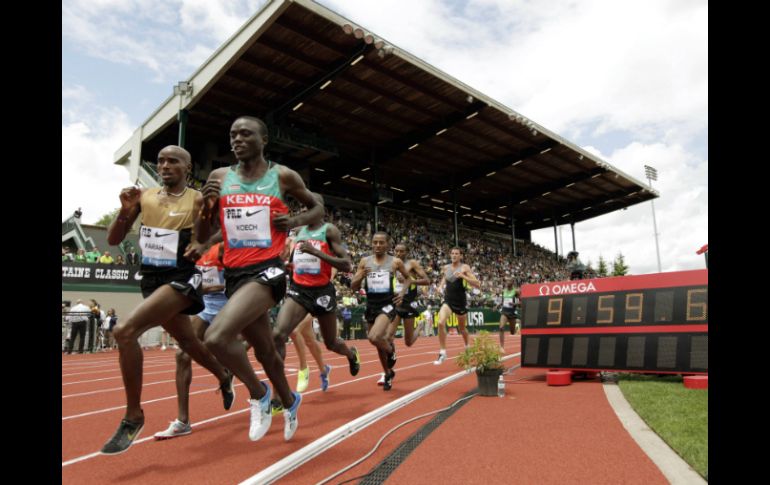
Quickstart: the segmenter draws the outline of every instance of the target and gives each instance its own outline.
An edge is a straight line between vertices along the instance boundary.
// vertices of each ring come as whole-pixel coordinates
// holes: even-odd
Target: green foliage
[[[108,227],[112,222],[116,218],[120,208],[117,208],[112,211],[102,216],[95,224],[95,225]]]
[[[597,275],[600,277],[607,277],[608,275],[608,267],[606,262],[600,254],[599,259],[597,271]]]
[[[620,374],[619,379],[619,386],[628,402],[642,419],[673,449],[700,474],[707,478],[708,472],[708,390],[695,390],[684,387],[681,376],[660,377],[634,374]]]
[[[470,346],[458,355],[456,359],[457,365],[469,371],[475,367],[478,373],[490,369],[502,369],[503,365],[501,360],[502,356],[497,339],[492,336],[488,331],[482,330],[474,339]]]
[[[613,276],[623,276],[627,274],[629,269],[628,265],[626,265],[624,260],[624,256],[619,252],[613,264]]]

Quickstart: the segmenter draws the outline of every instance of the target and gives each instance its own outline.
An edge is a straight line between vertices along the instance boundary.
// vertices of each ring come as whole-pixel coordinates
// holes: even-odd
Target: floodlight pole
[[[654,230],[656,250],[658,270],[659,273],[662,272],[660,256],[658,237],[658,232],[657,228],[655,212],[654,203],[654,197],[651,201]],[[652,188],[651,180],[657,180],[657,170],[651,166],[645,165],[645,172],[648,183],[651,190]]]

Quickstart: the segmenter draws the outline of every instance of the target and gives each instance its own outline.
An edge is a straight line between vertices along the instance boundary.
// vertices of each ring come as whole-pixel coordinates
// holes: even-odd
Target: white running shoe
[[[249,440],[256,441],[263,437],[269,429],[272,421],[271,404],[271,389],[266,383],[262,383],[265,387],[265,394],[260,400],[252,399],[248,399],[250,410],[250,417]]]
[[[444,362],[446,358],[446,354],[444,351],[440,351],[439,354],[439,356],[437,360],[432,363],[435,365],[440,365]]]
[[[297,428],[298,424],[297,414],[302,400],[302,394],[295,392],[293,393],[294,399],[294,403],[291,408],[284,410],[283,414],[285,422],[284,433],[284,437],[286,441],[290,440],[293,436]]]
[[[169,439],[190,434],[192,431],[190,424],[181,422],[176,418],[165,431],[158,432],[153,436],[157,440],[162,440]]]
[[[380,378],[377,383],[378,386],[383,386],[385,381],[385,375],[386,374],[382,373]]]

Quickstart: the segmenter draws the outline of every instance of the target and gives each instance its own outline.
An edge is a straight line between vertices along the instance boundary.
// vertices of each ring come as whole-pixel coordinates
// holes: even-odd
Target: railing
[[[161,179],[156,169],[156,165],[150,162],[146,161],[142,161],[140,165],[140,170],[139,177],[143,179],[142,181],[148,186],[159,186],[161,183]],[[144,169],[144,173],[145,177],[142,177],[142,169]]]

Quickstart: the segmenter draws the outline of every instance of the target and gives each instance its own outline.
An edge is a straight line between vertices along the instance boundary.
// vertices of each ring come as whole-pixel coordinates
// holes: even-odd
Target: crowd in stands
[[[464,251],[464,261],[470,265],[482,284],[481,288],[468,291],[469,306],[499,307],[502,303],[502,289],[506,279],[513,277],[517,288],[523,284],[570,279],[570,272],[565,258],[556,258],[551,251],[529,242],[517,240],[516,257],[511,257],[511,240],[462,228],[458,232],[461,247]],[[420,287],[422,304],[438,308],[442,298],[437,288],[441,280],[441,267],[450,263],[449,254],[454,244],[452,222],[420,218],[403,212],[381,209],[381,226],[391,237],[391,248],[400,243],[405,243],[410,257],[419,261],[432,281],[430,287]],[[328,204],[326,220],[334,223],[340,230],[355,266],[362,257],[371,253],[372,224],[367,212],[348,209],[340,209]],[[355,305],[365,299],[363,293],[355,294],[348,288],[352,273],[339,275],[334,282],[344,306]]]
[[[80,248],[75,251],[71,248],[67,246],[62,246],[62,262],[93,263],[112,265],[139,265],[139,257],[132,248],[125,258],[122,254],[114,256],[108,251],[100,252],[97,247],[88,250]]]

